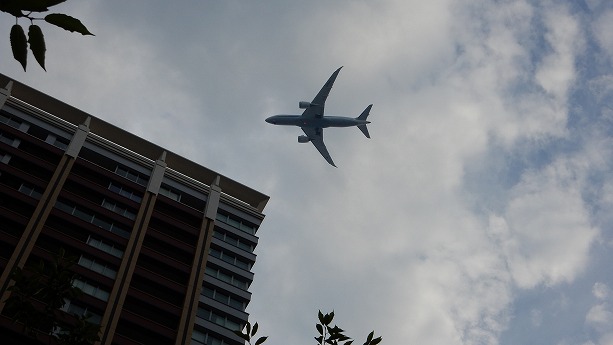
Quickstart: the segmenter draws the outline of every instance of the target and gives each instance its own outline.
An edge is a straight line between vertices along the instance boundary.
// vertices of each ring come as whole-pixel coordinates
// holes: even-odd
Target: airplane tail
[[[364,121],[366,121],[366,120],[369,115],[370,111],[372,107],[372,104],[370,104],[356,119]],[[362,124],[357,126],[367,138],[371,138],[370,137],[366,124]],[[371,123],[369,122],[367,121],[367,123]]]

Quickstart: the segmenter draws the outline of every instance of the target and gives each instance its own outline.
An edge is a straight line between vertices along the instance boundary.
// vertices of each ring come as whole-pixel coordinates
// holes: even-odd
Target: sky
[[[498,344],[613,345],[613,278],[610,267],[613,257],[613,137],[613,2],[606,0],[463,0],[314,0],[134,1],[67,1],[55,10],[79,18],[96,37],[70,33],[41,23],[47,44],[46,73],[30,57],[27,73],[11,56],[8,35],[13,19],[4,13],[0,28],[4,34],[0,72],[271,196],[260,230],[249,314],[271,344],[313,344],[317,311],[335,311],[335,321],[361,344],[373,328],[386,344]],[[326,114],[356,116],[372,102],[368,140],[357,128],[327,129],[325,141],[338,169],[328,165],[311,144],[298,144],[299,128],[268,125],[263,119],[274,114],[299,114],[298,101],[311,101],[333,71],[344,65],[326,102]]]

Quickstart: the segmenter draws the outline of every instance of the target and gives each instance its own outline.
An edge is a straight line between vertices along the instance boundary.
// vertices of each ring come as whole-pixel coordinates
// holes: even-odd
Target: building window
[[[59,137],[52,133],[49,133],[45,141],[46,142],[59,148],[63,150],[66,150],[70,142],[70,141],[62,137]]]
[[[18,190],[22,193],[35,198],[39,200],[42,195],[42,192],[38,188],[22,183],[19,188]]]
[[[4,113],[0,113],[0,122],[8,125],[15,128],[19,129],[22,123],[23,122],[19,120],[21,119],[16,118]]]
[[[178,202],[180,202],[181,198],[181,193],[167,186],[163,185],[162,185],[159,190],[159,194],[166,196]]]
[[[115,279],[117,271],[104,264],[102,264],[91,258],[82,255],[78,260],[78,264],[83,267],[87,268],[95,272],[99,273],[112,279]]]
[[[90,236],[87,240],[87,244],[91,246],[101,250],[114,256],[120,259],[123,255],[123,251],[117,248],[111,244],[109,244],[101,240],[96,239]]]
[[[73,282],[73,286],[79,288],[85,293],[99,299],[104,301],[108,301],[109,296],[109,292],[99,287],[79,279],[75,279]]]
[[[201,294],[231,307],[239,310],[244,311],[246,307],[246,303],[240,299],[236,298],[229,294],[225,293],[213,288],[207,286],[203,286],[202,292]]]
[[[11,157],[9,154],[6,154],[0,153],[0,162],[4,164],[9,164]]]
[[[142,202],[142,197],[135,192],[132,192],[132,191],[121,186],[113,183],[114,182],[110,182],[108,189],[117,194],[121,195],[134,201],[138,203]]]
[[[14,137],[9,134],[1,132],[0,133],[0,142],[2,142],[11,146],[15,148],[18,148],[20,143],[21,143],[20,139]]]
[[[201,307],[199,307],[197,311],[197,316],[203,319],[210,321],[228,329],[234,331],[239,331],[242,329],[242,325],[234,320],[209,309]]]
[[[99,325],[101,321],[101,315],[97,313],[93,312],[87,308],[73,302],[67,299],[64,305],[60,310],[78,317],[85,316],[87,317],[87,321]]]
[[[129,232],[116,225],[112,222],[107,221],[100,217],[87,210],[71,205],[57,199],[55,207],[65,212],[73,215],[83,220],[99,227],[105,230],[109,231],[125,238],[129,238],[130,234]]]
[[[192,340],[190,344],[191,345],[223,345],[227,344],[222,340],[210,335],[211,334],[201,332],[195,329],[194,329],[192,333]]]
[[[246,223],[235,217],[219,213],[216,216],[216,220],[220,221],[224,223],[232,226],[242,231],[252,235],[255,235],[256,231],[256,227]]]
[[[102,206],[116,213],[126,217],[132,220],[134,220],[136,216],[135,213],[134,213],[130,211],[125,207],[119,205],[114,202],[104,199],[103,198],[102,205]]]
[[[123,177],[143,186],[147,186],[148,178],[147,178],[140,174],[128,168],[118,164],[115,170],[115,173]]]
[[[250,262],[244,260],[230,253],[219,250],[215,248],[210,248],[210,255],[230,264],[249,271],[251,265]]]
[[[250,242],[246,241],[246,240],[235,237],[229,234],[220,232],[216,230],[214,230],[214,232],[213,236],[227,243],[249,252],[252,253],[254,248],[254,245]]]
[[[230,274],[216,268],[211,267],[207,265],[205,269],[205,274],[225,282],[239,288],[243,290],[248,290],[249,282],[243,278],[237,277],[230,273]]]

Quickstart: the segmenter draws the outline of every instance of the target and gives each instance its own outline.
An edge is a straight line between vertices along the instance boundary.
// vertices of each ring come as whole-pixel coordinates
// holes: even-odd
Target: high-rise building
[[[73,282],[85,293],[64,305],[62,312],[74,315],[90,315],[90,320],[101,326],[100,344],[218,344],[245,344],[233,331],[243,328],[248,316],[245,309],[251,298],[248,289],[253,279],[252,267],[256,258],[253,252],[258,240],[256,233],[264,217],[263,210],[270,197],[55,99],[0,74],[0,133],[0,339],[20,337],[19,328],[1,310],[13,284],[9,274],[15,269],[42,260],[50,261],[62,249],[77,261],[71,268],[79,277]]]

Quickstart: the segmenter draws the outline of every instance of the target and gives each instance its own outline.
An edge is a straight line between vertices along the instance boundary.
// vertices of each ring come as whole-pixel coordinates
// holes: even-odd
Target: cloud
[[[581,172],[572,160],[559,159],[539,171],[531,171],[524,174],[520,183],[513,188],[510,199],[502,219],[497,220],[502,246],[509,263],[509,267],[515,282],[520,288],[531,288],[539,284],[549,285],[571,280],[586,266],[590,245],[599,232],[591,226],[589,215],[581,197]]]
[[[613,57],[613,9],[609,8],[597,12],[598,14],[597,18],[593,21],[592,25],[592,29],[601,50],[605,53],[606,57],[610,62]]]
[[[597,339],[596,342],[598,344],[607,345],[612,343],[613,339],[613,313],[610,306],[611,298],[611,289],[605,284],[600,282],[596,282],[593,287],[592,292],[598,303],[590,308],[585,317],[585,325],[594,331]]]
[[[600,300],[607,300],[610,295],[611,295],[611,291],[609,287],[605,284],[600,282],[598,282],[594,284],[592,292],[595,297]]]
[[[537,69],[535,77],[537,82],[558,105],[558,107],[565,107],[569,90],[575,78],[575,58],[579,51],[583,49],[584,45],[578,21],[563,7],[554,6],[552,9],[548,9],[544,14],[544,23],[546,32],[545,37],[546,43],[550,46],[551,53],[543,57]]]
[[[609,305],[605,304],[599,304],[592,307],[588,312],[585,318],[585,324],[592,329],[597,332],[598,344],[611,344],[610,340],[613,340],[613,312],[611,312]]]

